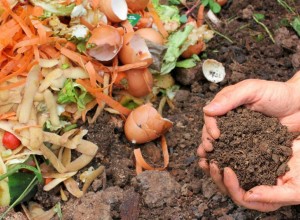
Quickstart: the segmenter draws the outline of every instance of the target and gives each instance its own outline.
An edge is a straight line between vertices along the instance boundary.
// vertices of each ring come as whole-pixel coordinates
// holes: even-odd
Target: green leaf
[[[186,15],[185,14],[180,17],[180,22],[182,23],[186,23],[188,19]]]
[[[209,0],[201,0],[201,4],[205,6],[207,6],[209,4]]]
[[[41,172],[40,172],[34,167],[28,165],[22,164],[18,164],[16,165],[15,165],[6,172],[5,174],[1,175],[0,176],[0,181],[19,171],[21,169],[25,169],[33,172],[36,176],[39,182],[42,183],[43,181],[42,175]]]
[[[212,12],[216,14],[220,12],[221,10],[221,6],[217,3],[213,1],[210,1],[209,4],[210,8],[212,11]]]
[[[292,22],[291,24],[294,30],[297,32],[298,36],[300,36],[300,17],[295,17],[295,18]]]
[[[181,4],[180,0],[168,0],[168,4],[171,5],[177,5]]]
[[[265,19],[265,15],[264,14],[256,13],[252,15],[259,21],[261,21]]]
[[[73,80],[71,79],[67,79],[64,85],[64,86],[59,93],[58,96],[57,102],[60,104],[72,103],[76,103],[79,110],[81,110],[85,109],[86,104],[94,99],[93,98],[89,93],[88,93],[84,87],[77,83],[73,82]]]

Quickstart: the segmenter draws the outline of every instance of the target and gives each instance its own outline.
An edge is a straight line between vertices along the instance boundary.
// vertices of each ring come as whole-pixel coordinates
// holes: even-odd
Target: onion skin
[[[126,0],[127,4],[129,9],[133,11],[139,11],[144,10],[147,6],[149,2],[149,0]]]
[[[148,54],[142,53],[135,51],[137,48],[133,48],[135,47],[131,46],[131,42],[132,38],[137,36],[143,41],[145,40],[140,36],[138,35],[134,32],[129,32],[124,35],[124,39],[123,46],[118,55],[119,55],[119,58],[123,64],[129,64],[145,61],[148,63],[148,66],[152,64],[153,60],[150,53],[149,51]],[[145,47],[147,47],[146,43],[144,42]]]
[[[87,48],[91,47],[89,46],[94,46],[90,49],[88,49],[88,53],[92,56],[98,60],[103,61],[108,61],[115,57],[121,48],[123,43],[123,38],[118,29],[112,26],[108,25],[101,25],[93,30],[91,36],[88,41],[87,44]],[[111,53],[107,52],[107,57],[100,56],[100,52],[98,55],[98,50],[101,51],[108,51],[107,48],[106,48],[102,50],[100,49],[105,46],[109,46],[112,50]]]
[[[145,39],[157,44],[162,45],[164,44],[164,39],[162,35],[158,32],[152,28],[144,28],[137,30],[135,33],[139,35]]]
[[[124,129],[127,139],[133,143],[141,144],[149,142],[159,137],[168,131],[172,127],[173,123],[167,119],[162,118],[155,108],[154,109],[150,103],[141,106],[133,110],[128,117],[125,123]]]
[[[187,50],[186,50],[180,55],[184,58],[190,58],[193,54],[197,54],[196,55],[203,51],[205,49],[205,45],[203,41],[199,41],[194,45],[192,45],[187,48]]]
[[[153,84],[153,77],[150,71],[146,68],[142,69],[134,69],[126,71],[127,86],[127,90],[129,94],[135,97],[139,97],[138,98],[148,95],[152,90]]]

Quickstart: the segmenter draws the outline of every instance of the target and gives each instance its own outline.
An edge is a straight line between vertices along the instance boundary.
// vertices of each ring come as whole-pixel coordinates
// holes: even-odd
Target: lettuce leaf
[[[72,103],[76,103],[79,110],[81,110],[85,109],[86,104],[93,100],[93,97],[88,93],[84,87],[77,83],[73,82],[73,80],[71,79],[67,79],[65,83],[63,88],[60,91],[58,95],[58,100],[56,101],[60,104]]]
[[[181,47],[187,39],[189,35],[195,27],[192,25],[186,25],[184,29],[173,33],[168,39],[167,48],[168,46],[168,48],[165,55],[163,59],[163,62],[161,70],[161,74],[166,74],[171,72],[171,70],[175,68],[177,60],[182,53],[186,48],[181,48]]]

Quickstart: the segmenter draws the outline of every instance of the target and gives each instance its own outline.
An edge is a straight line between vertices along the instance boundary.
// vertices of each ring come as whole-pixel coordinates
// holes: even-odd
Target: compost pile
[[[221,132],[221,136],[213,143],[214,151],[208,154],[208,160],[217,162],[217,163],[220,168],[231,167],[236,173],[240,182],[241,187],[248,190],[255,186],[262,185],[275,185],[277,177],[283,175],[288,169],[287,162],[292,154],[291,145],[296,136],[295,134],[288,132],[287,127],[281,125],[278,119],[265,116],[261,113],[255,112],[241,107],[229,112],[224,116],[218,118],[217,121],[218,126]]]

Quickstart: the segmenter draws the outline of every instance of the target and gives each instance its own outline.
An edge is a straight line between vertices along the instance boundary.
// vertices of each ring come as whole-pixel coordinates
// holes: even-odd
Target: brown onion
[[[141,106],[133,110],[128,117],[125,123],[124,131],[127,139],[133,143],[139,143],[137,144],[149,142],[159,137],[168,131],[172,127],[173,123],[169,120],[162,117],[153,106],[149,103]]]
[[[150,71],[146,68],[142,69],[134,69],[126,71],[127,87],[128,88],[127,90],[129,94],[135,97],[142,97],[147,95],[152,91],[153,83],[153,77]]]

